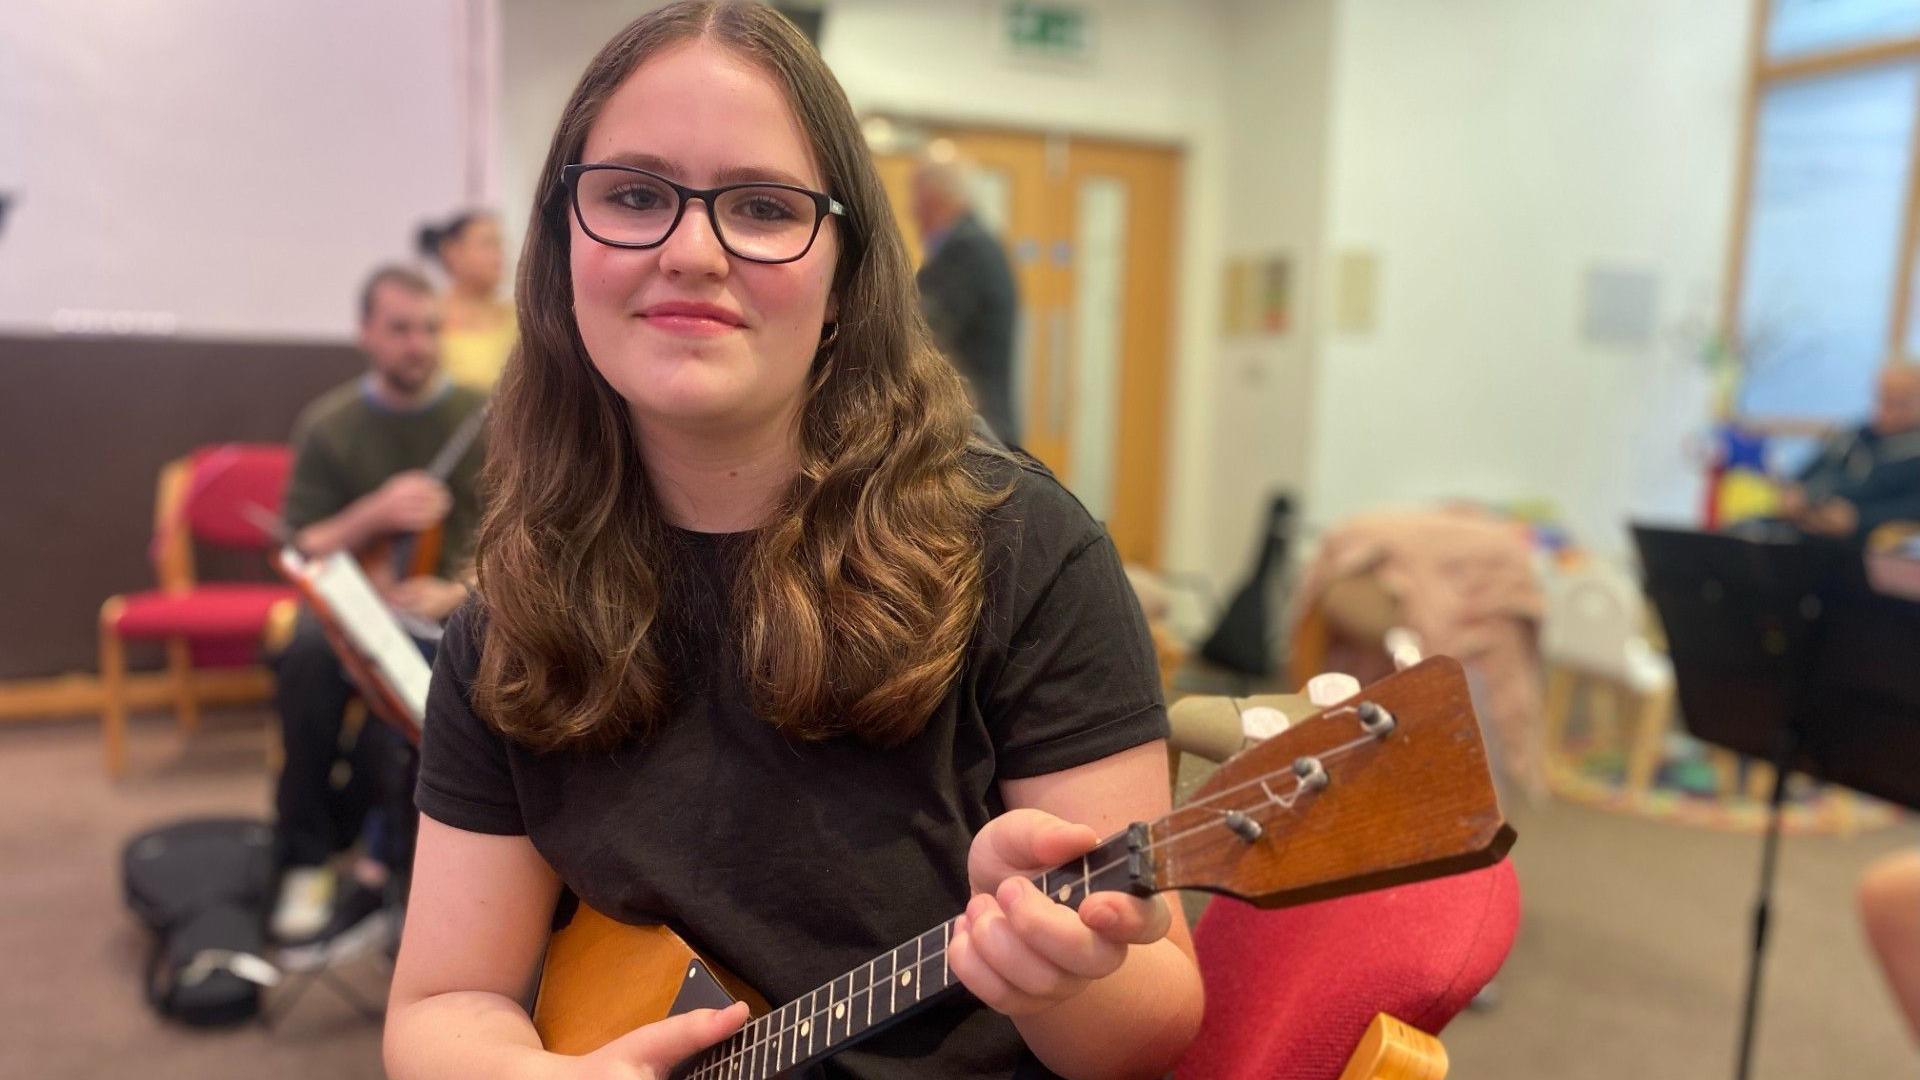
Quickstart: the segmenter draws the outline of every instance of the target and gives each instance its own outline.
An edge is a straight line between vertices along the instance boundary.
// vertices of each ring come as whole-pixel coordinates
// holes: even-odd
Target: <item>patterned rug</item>
[[[1741,769],[1729,794],[1719,792],[1719,776],[1703,746],[1688,739],[1684,752],[1669,755],[1648,792],[1633,795],[1624,789],[1624,756],[1618,749],[1575,746],[1548,766],[1549,787],[1556,796],[1580,805],[1706,829],[1757,833],[1765,829],[1767,807],[1764,798],[1757,800],[1746,795],[1746,769]],[[1790,778],[1783,827],[1785,833],[1849,835],[1890,825],[1899,819],[1902,811],[1892,805],[1797,775]]]

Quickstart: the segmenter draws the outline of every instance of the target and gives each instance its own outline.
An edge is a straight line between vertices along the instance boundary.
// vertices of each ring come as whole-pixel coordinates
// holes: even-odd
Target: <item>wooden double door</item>
[[[1049,467],[1108,527],[1124,559],[1152,567],[1161,561],[1171,399],[1180,167],[1178,150],[1091,138],[979,129],[931,127],[923,130],[927,141],[946,140],[970,168],[976,216],[998,235],[1010,258],[1021,294],[1016,356],[1016,408],[1023,421],[1021,444]],[[908,208],[915,154],[883,152],[874,155],[917,266],[922,248]]]

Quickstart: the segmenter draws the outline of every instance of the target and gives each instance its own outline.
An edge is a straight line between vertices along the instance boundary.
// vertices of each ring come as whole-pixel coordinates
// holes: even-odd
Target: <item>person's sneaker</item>
[[[330,917],[321,932],[310,941],[284,948],[280,952],[281,966],[290,971],[309,971],[348,960],[385,945],[394,932],[393,921],[385,909],[383,891],[349,878],[342,883]]]
[[[333,941],[352,931],[370,916],[384,908],[384,890],[369,886],[349,876],[340,889],[333,905],[331,915],[319,936],[321,941]]]
[[[336,877],[327,867],[292,867],[282,875],[278,898],[269,922],[269,931],[274,939],[282,943],[296,943],[314,940],[326,929],[335,907]]]

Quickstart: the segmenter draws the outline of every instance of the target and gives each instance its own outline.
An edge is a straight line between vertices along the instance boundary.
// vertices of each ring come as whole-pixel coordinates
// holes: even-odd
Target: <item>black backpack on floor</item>
[[[267,823],[249,819],[192,819],[150,830],[129,840],[123,852],[123,883],[128,907],[156,935],[146,974],[147,1000],[164,1016],[195,1026],[233,1024],[258,1013],[261,987],[277,981],[278,973],[264,958],[264,924],[273,880],[273,833]]]

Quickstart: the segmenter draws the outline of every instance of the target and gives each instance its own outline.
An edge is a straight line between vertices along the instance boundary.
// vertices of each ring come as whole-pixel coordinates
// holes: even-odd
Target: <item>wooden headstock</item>
[[[1504,856],[1516,837],[1501,815],[1462,667],[1452,658],[1433,657],[1229,759],[1185,804],[1150,826],[1153,889],[1196,889],[1231,895],[1263,907],[1282,907],[1461,872],[1492,864]]]

